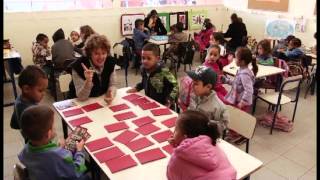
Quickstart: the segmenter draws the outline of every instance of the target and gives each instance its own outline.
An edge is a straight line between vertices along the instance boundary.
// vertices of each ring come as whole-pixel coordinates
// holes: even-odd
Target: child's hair
[[[288,42],[296,37],[293,35],[288,35],[285,40]]]
[[[220,32],[214,32],[213,35],[213,37],[215,40],[216,41],[221,45],[223,45],[225,41],[224,38],[224,34]]]
[[[289,41],[293,41],[292,42],[295,48],[296,47],[301,47],[301,40],[298,38],[294,38]]]
[[[198,111],[188,110],[179,115],[180,122],[179,127],[184,134],[189,138],[192,138],[196,137],[200,135],[206,135],[210,137],[213,145],[216,145],[216,140],[221,136],[219,131],[218,124],[213,121],[210,121],[208,117],[204,114]]]
[[[107,51],[107,55],[109,56],[110,55],[110,51],[111,47],[110,43],[106,36],[97,34],[94,34],[90,36],[86,42],[85,45],[84,49],[86,56],[91,56],[92,51],[95,49],[99,49],[99,48],[103,49]]]
[[[261,46],[263,50],[265,55],[270,54],[271,54],[271,44],[269,40],[265,39],[263,40],[262,40],[258,43],[257,47]]]
[[[135,28],[137,28],[142,24],[144,24],[144,20],[140,19],[136,19],[138,20],[135,20]]]
[[[21,128],[23,133],[28,139],[36,141],[41,140],[52,127],[54,118],[53,119],[54,114],[53,110],[47,106],[43,105],[33,105],[24,110],[21,116]]]
[[[23,69],[23,70],[20,74],[18,80],[18,84],[21,89],[23,87],[21,86],[27,85],[33,87],[37,85],[38,81],[40,78],[47,79],[47,76],[45,72],[39,67],[35,65],[28,65],[27,67]]]
[[[158,45],[152,43],[148,43],[144,45],[142,49],[144,51],[152,51],[155,56],[160,56],[160,49]]]
[[[36,37],[36,42],[38,42],[38,43],[42,41],[47,38],[49,37],[45,34],[41,33],[39,33]]]
[[[182,32],[183,30],[183,23],[181,22],[177,22],[175,26],[175,28],[176,28],[178,32]]]
[[[174,24],[170,26],[170,31],[175,31],[176,27],[176,24]]]
[[[88,25],[83,25],[85,26],[81,26],[80,29],[80,33],[83,33],[84,35],[84,40],[86,40],[90,35],[95,34],[95,31]]]
[[[258,71],[258,67],[256,61],[256,59],[252,57],[252,55],[251,50],[245,47],[239,47],[238,49],[237,47],[236,54],[239,61],[244,61],[247,66],[250,63],[252,63],[252,70],[255,76],[256,76],[256,75]]]

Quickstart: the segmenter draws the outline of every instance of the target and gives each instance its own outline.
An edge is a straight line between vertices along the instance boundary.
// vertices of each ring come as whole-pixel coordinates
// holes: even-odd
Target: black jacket
[[[228,29],[226,33],[224,33],[224,37],[226,38],[230,37],[232,39],[228,42],[228,46],[235,49],[236,48],[242,45],[242,41],[245,36],[247,36],[247,32],[245,24],[240,22],[235,22],[230,24]]]
[[[157,18],[156,22],[155,27],[151,29],[151,28],[148,27],[150,17],[146,17],[148,18],[145,18],[144,22],[144,26],[149,29],[150,32],[153,33],[151,32],[156,32],[157,35],[165,35],[167,34],[167,30],[166,29],[162,23],[160,18]]]
[[[113,57],[109,56],[108,56],[105,62],[103,72],[102,70],[101,78],[101,82],[99,79],[97,74],[95,72],[92,80],[93,84],[89,97],[96,97],[100,96],[105,93],[106,93],[109,87],[109,83],[110,77],[114,70],[115,65],[115,61]],[[82,56],[73,63],[70,65],[83,80],[85,80],[84,71],[82,66],[81,65],[83,62],[85,66],[89,68],[91,65],[88,57]],[[69,85],[69,91],[68,98],[76,98],[76,92],[75,87],[73,81],[71,81]]]

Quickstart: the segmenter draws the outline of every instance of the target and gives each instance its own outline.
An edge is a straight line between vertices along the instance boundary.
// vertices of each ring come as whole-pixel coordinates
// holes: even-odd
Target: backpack
[[[183,112],[184,111],[185,111],[189,105],[190,103],[191,96],[192,90],[192,79],[188,76],[184,76],[180,81],[179,95],[178,102],[179,105]]]
[[[276,129],[286,132],[291,132],[293,128],[293,122],[287,117],[283,115],[282,115],[278,112],[276,116],[274,127]],[[267,111],[265,114],[260,117],[257,117],[258,123],[265,127],[271,127],[274,114],[275,113],[271,111]]]

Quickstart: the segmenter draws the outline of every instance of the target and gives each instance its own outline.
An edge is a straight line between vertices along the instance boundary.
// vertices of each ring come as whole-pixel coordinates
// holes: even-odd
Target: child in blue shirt
[[[135,27],[133,31],[133,38],[135,46],[135,50],[136,58],[134,63],[134,67],[137,68],[140,66],[141,62],[141,52],[143,47],[146,42],[146,40],[148,40],[150,36],[150,34],[149,30],[145,29],[144,24],[144,20],[140,19],[137,19],[135,22]]]
[[[22,151],[18,156],[19,160],[25,165],[28,171],[29,179],[35,179],[39,180],[42,179],[50,180],[65,179],[90,179],[89,176],[85,173],[87,169],[85,165],[85,155],[83,151],[84,143],[84,139],[76,143],[76,150],[75,154],[63,148],[63,143],[59,146],[52,141],[56,134],[54,127],[54,111],[49,107],[42,105],[28,107],[22,114],[21,121],[21,128],[23,132],[29,140]]]

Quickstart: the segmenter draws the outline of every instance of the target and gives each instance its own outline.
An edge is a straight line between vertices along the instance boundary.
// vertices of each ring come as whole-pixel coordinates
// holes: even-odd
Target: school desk
[[[88,145],[85,146],[85,149],[96,162],[103,172],[112,180],[124,180],[128,179],[143,180],[147,179],[160,180],[166,180],[166,170],[170,155],[161,148],[169,144],[167,141],[159,143],[155,140],[153,135],[169,129],[173,132],[175,128],[167,122],[169,121],[163,122],[164,121],[178,116],[176,112],[170,110],[171,115],[156,116],[152,115],[151,110],[145,110],[133,104],[146,104],[148,100],[153,104],[154,101],[140,93],[134,93],[144,97],[138,101],[134,96],[129,96],[128,100],[122,99],[122,97],[129,95],[125,92],[130,88],[123,88],[117,90],[116,96],[111,105],[111,110],[106,104],[103,99],[103,97],[91,98],[84,102],[77,101],[75,98],[71,100],[78,106],[69,108],[65,110],[58,110],[57,108],[60,102],[53,103],[53,104],[57,111],[71,129],[74,129],[72,120],[81,117],[87,116],[89,118],[82,118],[80,123],[89,122],[81,125],[81,126],[87,128],[91,136],[86,143],[91,142],[94,140],[100,139],[93,148],[89,143],[89,148],[94,149],[98,149],[103,146],[107,146],[111,143],[115,144],[111,147],[117,146],[124,154],[129,154],[131,157],[137,164],[136,166],[114,173],[113,174],[106,164],[107,163],[100,163],[99,159],[105,160],[109,158],[109,156],[116,156],[119,153],[118,149],[110,147],[92,152],[88,149]],[[263,163],[261,161],[223,140],[219,140],[218,145],[222,148],[237,171],[237,179],[241,179],[254,172],[261,167]],[[125,133],[125,138],[121,137],[122,141],[134,138],[133,141],[146,136],[154,145],[133,152],[125,145],[113,140],[114,138],[128,129],[133,132],[140,126],[148,121],[148,118],[140,119],[139,122],[133,120],[148,116],[156,121],[151,121],[153,125],[159,128],[159,129],[152,133],[145,136],[139,133],[139,135],[135,137],[132,133]],[[162,152],[166,157],[152,162],[141,164],[135,154],[155,148],[160,148]],[[114,115],[125,112],[132,112],[138,117],[120,121],[116,120]],[[81,114],[73,116],[65,117],[63,111],[69,111],[71,109],[76,109],[85,106],[83,110],[79,110]],[[131,148],[136,149],[140,149],[134,144],[130,144]],[[101,152],[98,160],[94,154],[94,153]],[[101,153],[109,153],[108,157],[101,155]],[[104,126],[119,122],[119,125]],[[160,106],[157,108],[165,108],[163,105],[156,103]],[[127,158],[127,156],[122,156],[124,162]],[[105,149],[112,149],[112,154]],[[139,157],[140,158],[145,159],[148,157]],[[122,129],[123,130],[115,131],[118,129]],[[107,138],[109,140],[103,139],[100,138]],[[115,159],[107,161],[108,162],[115,160]],[[104,106],[101,109],[100,105]],[[125,113],[130,115],[131,113]],[[116,164],[114,167],[117,168]]]
[[[17,98],[17,93],[16,86],[13,69],[13,65],[14,61],[21,59],[21,58],[20,54],[16,51],[12,49],[4,49],[3,58],[3,63],[2,63],[4,72],[5,82],[10,82],[12,83],[13,91],[15,99]],[[5,69],[9,70],[8,71],[9,77],[10,75],[10,80],[6,80]],[[10,103],[4,104],[5,108],[7,106],[10,106],[14,104],[14,102]],[[4,68],[5,66],[6,63],[6,67],[8,67],[8,68]]]

